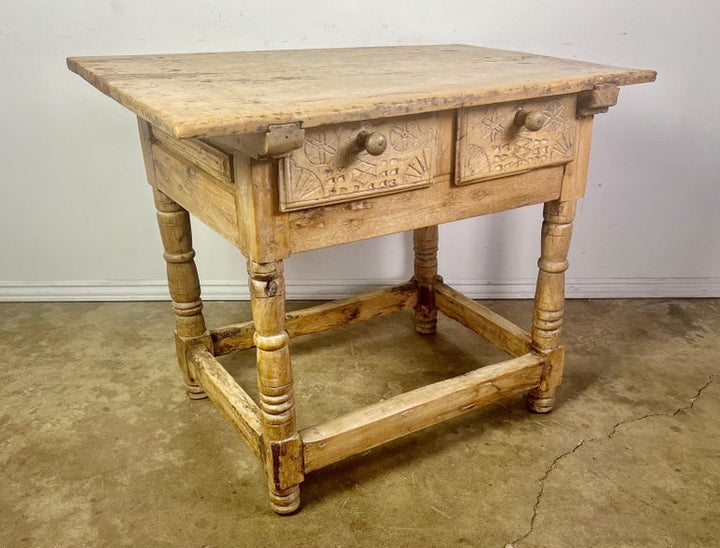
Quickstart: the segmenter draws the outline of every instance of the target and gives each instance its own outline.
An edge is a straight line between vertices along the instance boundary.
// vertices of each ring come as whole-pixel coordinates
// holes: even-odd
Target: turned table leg
[[[532,344],[534,349],[548,356],[548,361],[540,386],[529,391],[526,398],[526,403],[529,409],[535,412],[544,413],[551,411],[554,404],[556,387],[561,383],[564,357],[563,350],[560,346],[560,337],[563,319],[564,307],[565,272],[568,267],[567,255],[569,248],[576,205],[575,200],[565,201],[558,200],[545,203],[543,212],[544,218],[542,229],[541,256],[538,262],[539,269],[534,304],[532,327]]]
[[[257,356],[257,370],[261,413],[265,446],[265,466],[269,487],[271,507],[278,514],[290,514],[300,506],[299,483],[303,480],[302,465],[302,443],[297,433],[292,370],[288,345],[289,337],[285,329],[285,289],[282,262],[260,263],[248,260],[248,268],[253,317],[255,331],[254,338]]]
[[[186,358],[188,347],[200,343],[211,349],[212,344],[202,313],[203,305],[200,296],[200,284],[195,264],[189,215],[187,211],[159,190],[153,189],[158,222],[164,250],[164,257],[167,263],[167,278],[174,312],[176,316],[176,327],[175,336],[178,361],[183,377],[188,396],[192,399],[201,399],[207,397],[202,388],[193,377]]]
[[[418,297],[415,309],[415,330],[421,334],[431,334],[436,331],[437,321],[437,311],[434,296],[434,284],[438,278],[437,274],[438,264],[437,258],[438,244],[438,226],[434,225],[414,230],[414,278],[418,285]]]

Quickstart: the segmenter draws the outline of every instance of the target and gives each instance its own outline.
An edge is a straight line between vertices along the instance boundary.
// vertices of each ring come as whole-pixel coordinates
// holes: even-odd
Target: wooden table
[[[530,411],[550,412],[562,377],[564,351],[559,339],[563,316],[564,280],[576,201],[584,195],[594,115],[617,103],[618,86],[653,81],[656,73],[520,53],[459,45],[436,46],[68,58],[69,68],[137,115],[147,175],[153,190],[176,321],[175,347],[189,397],[211,399],[265,465],[273,511],[288,514],[299,507],[299,485],[309,472],[399,437],[523,391]],[[405,393],[310,428],[297,431],[289,339],[408,309],[414,309],[417,333],[433,334],[438,310],[500,346],[512,359]],[[438,224],[538,203],[545,203],[542,242],[531,334],[447,286],[437,274]],[[394,287],[286,314],[283,260],[291,254],[409,230],[414,230],[414,278]],[[191,238],[189,212],[237,246],[247,259],[253,321],[207,330]],[[256,347],[260,403],[251,400],[215,357]]]

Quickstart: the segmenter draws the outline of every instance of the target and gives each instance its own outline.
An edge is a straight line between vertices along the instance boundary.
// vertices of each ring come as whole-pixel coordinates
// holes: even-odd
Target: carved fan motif
[[[318,176],[310,170],[297,165],[294,161],[291,160],[291,170],[293,183],[292,188],[292,194],[294,199],[307,199],[317,195],[322,196],[323,192],[323,187],[322,182]]]
[[[572,154],[573,145],[573,141],[568,131],[564,131],[557,140],[556,140],[551,153],[555,154],[556,153],[563,157],[566,157]]]
[[[427,178],[429,163],[426,150],[422,150],[414,159],[409,162],[405,171],[405,178],[409,180],[418,181]]]

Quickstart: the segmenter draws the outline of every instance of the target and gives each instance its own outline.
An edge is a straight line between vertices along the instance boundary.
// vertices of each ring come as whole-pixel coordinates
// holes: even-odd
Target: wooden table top
[[[92,57],[70,57],[67,66],[100,90],[152,124],[182,138],[266,131],[268,124],[301,122],[303,127],[426,112],[589,90],[599,83],[623,85],[654,81],[655,71],[623,68],[516,52],[461,45],[360,48]]]

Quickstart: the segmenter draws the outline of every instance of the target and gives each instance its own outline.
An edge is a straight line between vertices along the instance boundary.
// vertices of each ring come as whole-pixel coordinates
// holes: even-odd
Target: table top
[[[301,122],[303,127],[426,112],[570,93],[588,90],[601,83],[623,85],[654,81],[655,71],[624,68],[530,54],[462,45],[319,49],[67,58],[68,67],[100,90],[154,125],[180,138],[219,136],[265,131],[270,124]]]

